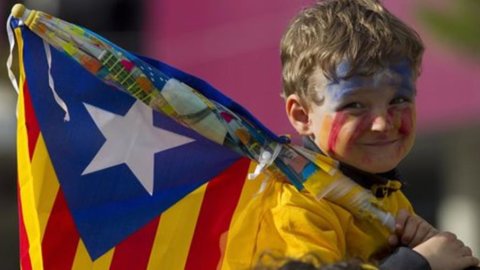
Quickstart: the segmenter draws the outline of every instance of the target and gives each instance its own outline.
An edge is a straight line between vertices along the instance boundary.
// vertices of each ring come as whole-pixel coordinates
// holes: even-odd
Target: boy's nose
[[[378,114],[374,116],[372,121],[371,128],[372,131],[380,132],[384,132],[390,130],[392,127],[392,120],[390,116],[386,113],[381,113],[383,114]]]

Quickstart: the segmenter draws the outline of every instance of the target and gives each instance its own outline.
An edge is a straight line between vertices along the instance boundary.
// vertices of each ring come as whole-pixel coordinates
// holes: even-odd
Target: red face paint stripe
[[[17,196],[19,225],[19,240],[20,244],[19,248],[20,256],[20,261],[21,269],[24,270],[31,270],[32,266],[29,251],[29,244],[27,236],[27,233],[23,218],[22,203],[20,199],[19,187],[17,185]]]
[[[329,136],[328,143],[328,151],[332,153],[335,153],[335,148],[338,138],[340,131],[347,118],[347,115],[343,113],[336,113],[335,116]]]
[[[221,259],[221,251],[220,240],[223,234],[228,230],[231,220],[239,199],[248,171],[250,160],[243,158],[235,163],[220,175],[214,178],[207,186],[203,202],[200,211],[186,263],[185,268],[193,270],[200,269],[217,269]]]
[[[46,269],[71,269],[79,240],[79,234],[76,228],[62,190],[60,189],[57,194],[52,210],[49,217],[42,242],[42,248],[44,267]]]
[[[412,114],[411,109],[407,108],[407,109],[402,110],[401,115],[401,125],[399,129],[400,134],[405,135],[405,136],[410,134],[412,132],[413,124]]]
[[[28,142],[30,159],[32,158],[35,147],[40,131],[38,122],[36,118],[29,91],[27,83],[25,81],[23,89],[24,98],[25,118],[28,136]]]
[[[111,270],[130,269],[147,269],[148,264],[157,229],[159,223],[160,217],[157,217],[142,228],[117,245],[113,256],[110,268]]]

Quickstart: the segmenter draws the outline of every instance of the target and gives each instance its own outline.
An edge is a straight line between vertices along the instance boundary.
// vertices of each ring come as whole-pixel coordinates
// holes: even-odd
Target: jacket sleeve
[[[380,270],[400,270],[404,269],[415,270],[432,270],[427,260],[423,256],[411,249],[407,247],[399,247],[380,264]]]

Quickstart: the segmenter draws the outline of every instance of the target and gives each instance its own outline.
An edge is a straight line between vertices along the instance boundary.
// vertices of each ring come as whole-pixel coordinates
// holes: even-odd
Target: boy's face
[[[328,80],[319,72],[314,73],[312,81],[323,82],[319,95],[323,100],[321,105],[310,103],[306,112],[308,121],[302,133],[312,137],[323,152],[336,159],[365,171],[373,173],[379,173],[388,171],[396,167],[401,160],[405,157],[413,145],[415,134],[415,88],[411,70],[408,64],[400,63],[378,72],[370,76],[355,76],[346,80]],[[342,74],[341,66],[337,71],[338,75]]]

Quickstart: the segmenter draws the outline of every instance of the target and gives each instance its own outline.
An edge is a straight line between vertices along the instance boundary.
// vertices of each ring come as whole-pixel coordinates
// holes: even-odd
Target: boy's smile
[[[395,168],[411,149],[415,135],[415,90],[409,67],[401,63],[376,73],[370,76],[356,76],[343,80],[326,80],[320,72],[314,73],[313,81],[324,81],[319,94],[323,100],[321,105],[310,103],[308,111],[308,124],[302,135],[310,135],[324,153],[338,160],[368,172],[375,173],[385,172]]]

